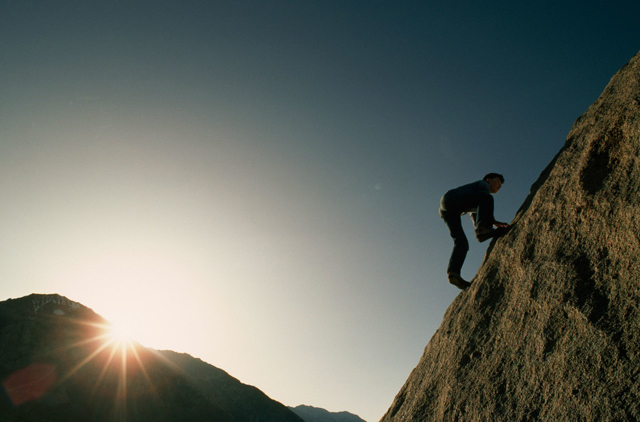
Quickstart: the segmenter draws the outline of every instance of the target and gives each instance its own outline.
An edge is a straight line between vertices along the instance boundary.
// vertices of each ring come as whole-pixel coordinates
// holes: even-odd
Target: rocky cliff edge
[[[446,312],[441,326],[428,344],[420,361],[398,394],[382,421],[435,421],[640,420],[640,398],[638,378],[640,371],[640,125],[640,57],[639,53],[615,75],[599,98],[575,123],[562,149],[541,175],[514,219],[514,227],[508,235],[493,242],[471,287],[459,295]]]

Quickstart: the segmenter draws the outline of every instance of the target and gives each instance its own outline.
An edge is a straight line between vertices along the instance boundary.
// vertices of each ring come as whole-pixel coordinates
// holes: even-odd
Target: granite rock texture
[[[446,312],[442,324],[428,344],[420,361],[396,397],[382,421],[561,421],[640,420],[640,175],[640,52],[614,76],[602,94],[575,123],[562,149],[540,176],[515,218],[509,234],[492,242],[481,267],[470,288],[460,293]]]

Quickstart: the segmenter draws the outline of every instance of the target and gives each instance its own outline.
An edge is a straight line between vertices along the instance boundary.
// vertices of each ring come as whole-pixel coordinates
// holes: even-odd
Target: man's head
[[[498,192],[504,182],[504,178],[501,174],[495,173],[490,173],[486,175],[485,175],[483,179],[485,181],[489,184],[491,194],[492,193],[493,194]]]

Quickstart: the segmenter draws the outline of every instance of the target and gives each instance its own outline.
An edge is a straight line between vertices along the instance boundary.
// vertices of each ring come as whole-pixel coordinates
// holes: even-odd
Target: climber
[[[448,277],[450,283],[461,289],[469,287],[470,283],[461,277],[460,272],[469,248],[469,244],[462,227],[460,216],[469,213],[474,225],[476,237],[479,242],[483,242],[490,238],[500,237],[508,232],[509,224],[496,221],[493,216],[494,204],[492,195],[498,192],[504,182],[504,177],[496,173],[488,173],[482,180],[450,190],[441,198],[439,213],[447,226],[454,242],[454,246],[447,269]]]

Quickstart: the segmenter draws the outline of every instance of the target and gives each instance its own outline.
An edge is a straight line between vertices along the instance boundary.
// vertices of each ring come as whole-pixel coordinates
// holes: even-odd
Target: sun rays
[[[4,379],[0,385],[0,393],[5,392],[11,406],[18,407],[26,403],[36,401],[47,395],[50,400],[74,400],[87,405],[86,410],[89,419],[94,416],[100,415],[114,421],[124,421],[137,418],[143,411],[152,420],[154,416],[162,414],[163,402],[160,398],[167,390],[166,376],[185,372],[161,352],[145,347],[132,338],[128,331],[93,316],[88,320],[55,314],[44,317],[43,346],[30,364],[16,371]]]
[[[141,350],[147,350],[134,340],[128,330],[111,324],[82,321],[75,321],[79,325],[84,327],[91,336],[70,344],[63,348],[62,352],[74,352],[81,351],[85,355],[60,376],[58,383],[63,383],[88,366],[100,366],[98,375],[93,378],[91,389],[91,397],[96,397],[99,390],[113,388],[111,393],[114,398],[113,409],[115,420],[126,420],[127,408],[127,403],[129,399],[129,373],[134,372],[139,372],[143,375],[148,391],[155,395],[155,389],[146,368],[141,355]],[[113,378],[114,374],[118,379],[111,387],[105,386],[107,378]]]

